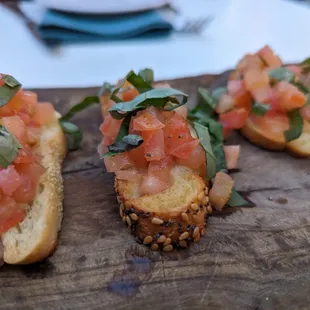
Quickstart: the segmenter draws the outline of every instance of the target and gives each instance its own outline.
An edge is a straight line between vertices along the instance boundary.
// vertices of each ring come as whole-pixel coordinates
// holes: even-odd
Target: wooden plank
[[[55,254],[42,263],[23,267],[5,266],[0,269],[0,309],[144,309],[148,310],[168,308],[185,309],[309,309],[310,297],[309,290],[310,268],[310,177],[309,161],[296,159],[285,153],[275,153],[262,150],[250,144],[237,134],[230,140],[241,144],[242,150],[240,163],[241,171],[234,174],[237,187],[256,204],[256,208],[231,209],[210,218],[206,236],[188,249],[164,254],[151,252],[144,246],[136,244],[121,221],[113,188],[113,176],[104,171],[96,153],[96,146],[100,139],[98,127],[101,122],[97,106],[74,119],[85,131],[85,138],[80,150],[68,155],[64,167],[65,189],[64,219],[58,247]],[[53,101],[61,112],[86,95],[94,93],[94,89],[81,90],[39,90],[40,99]],[[197,87],[210,85],[214,80],[214,75],[171,81],[172,86],[190,93],[193,103]],[[223,83],[221,78],[216,84]]]

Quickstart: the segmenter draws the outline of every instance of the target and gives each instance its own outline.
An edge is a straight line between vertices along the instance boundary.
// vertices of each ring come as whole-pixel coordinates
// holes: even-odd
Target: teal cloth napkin
[[[169,34],[173,28],[169,22],[163,18],[159,11],[153,10],[136,13],[117,15],[102,15],[84,14],[66,13],[53,10],[47,10],[41,22],[37,27],[43,39],[48,43],[53,44],[82,42],[93,41],[112,40],[127,39],[140,36],[149,37]]]

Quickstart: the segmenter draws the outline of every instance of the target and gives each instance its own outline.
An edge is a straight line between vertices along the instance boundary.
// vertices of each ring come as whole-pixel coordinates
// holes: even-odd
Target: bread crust
[[[287,143],[283,136],[283,140],[276,140],[271,138],[268,133],[258,129],[250,119],[247,120],[243,128],[240,130],[243,136],[244,136],[251,142],[263,148],[270,150],[280,151],[285,149],[294,156],[299,157],[310,157],[310,126],[308,121],[304,121],[304,129],[302,135],[298,139],[291,141]]]
[[[174,181],[170,188],[158,194],[139,197],[138,190],[139,185],[138,183],[115,179],[115,188],[120,206],[120,215],[124,223],[128,226],[129,230],[136,238],[138,242],[150,246],[152,250],[172,251],[174,248],[187,247],[191,241],[198,242],[205,232],[207,215],[212,212],[208,197],[208,189],[202,178],[197,175],[189,168],[176,166],[172,171],[174,177]]]
[[[12,228],[1,236],[4,248],[4,261],[9,264],[28,264],[41,261],[53,252],[57,244],[58,234],[61,227],[61,223],[63,214],[63,179],[61,173],[61,168],[67,149],[65,136],[59,124],[58,119],[54,122],[42,128],[38,152],[42,157],[42,164],[45,169],[45,173],[40,177],[37,194],[27,213],[26,218],[17,226]],[[57,112],[57,118],[60,117]]]

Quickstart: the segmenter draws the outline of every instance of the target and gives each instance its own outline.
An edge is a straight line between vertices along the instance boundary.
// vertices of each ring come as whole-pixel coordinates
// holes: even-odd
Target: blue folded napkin
[[[117,15],[98,15],[86,14],[66,13],[53,10],[47,10],[38,26],[38,29],[42,37],[46,42],[51,44],[68,43],[93,41],[112,40],[124,39],[142,36],[156,36],[169,34],[173,28],[169,22],[163,18],[159,11],[153,10],[136,13]]]

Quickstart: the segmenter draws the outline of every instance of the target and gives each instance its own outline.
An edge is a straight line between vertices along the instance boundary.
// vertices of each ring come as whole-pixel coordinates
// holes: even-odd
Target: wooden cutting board
[[[163,309],[310,309],[310,175],[309,160],[294,159],[285,153],[274,153],[259,149],[237,135],[229,142],[241,144],[240,172],[233,174],[237,189],[256,204],[256,208],[234,208],[213,216],[209,220],[206,236],[188,249],[167,253],[152,253],[147,247],[136,244],[119,217],[119,210],[113,188],[113,175],[106,173],[96,153],[96,147],[100,139],[98,128],[101,122],[99,109],[98,105],[73,119],[84,130],[84,139],[81,149],[68,155],[64,164],[63,172],[65,187],[64,218],[58,247],[54,255],[42,262],[31,266],[5,266],[0,269],[0,309],[142,309],[146,310]],[[52,90],[38,90],[40,99],[53,102],[59,111],[63,112],[87,95],[96,93],[97,89],[80,89]],[[221,76],[203,76],[169,81],[173,87],[178,88],[190,94],[190,104],[195,103],[197,86],[219,85],[225,82],[226,74]]]

